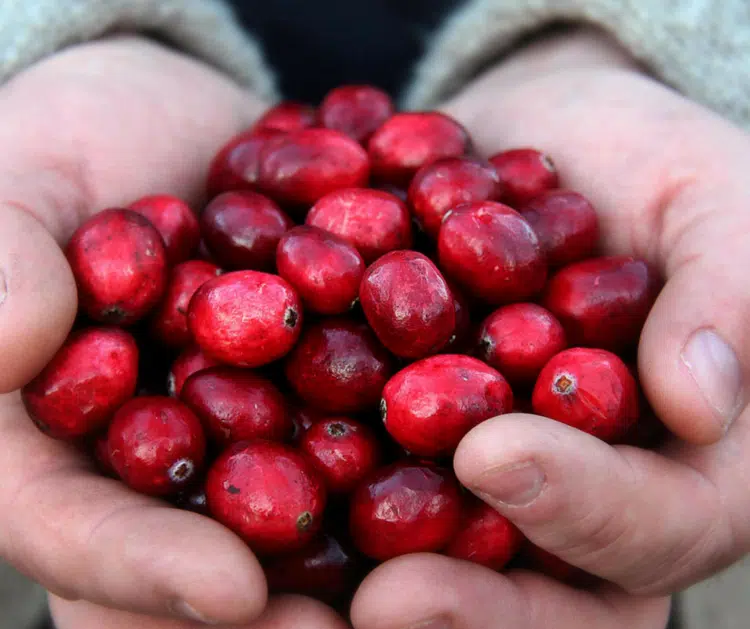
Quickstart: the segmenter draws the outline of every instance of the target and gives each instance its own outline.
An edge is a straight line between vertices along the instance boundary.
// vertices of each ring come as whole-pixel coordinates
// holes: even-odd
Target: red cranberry
[[[382,257],[367,269],[360,287],[360,301],[368,322],[383,345],[396,355],[408,358],[419,358],[438,351],[448,343],[455,331],[455,307],[452,293],[436,266],[423,254],[412,251],[394,251]]]
[[[560,266],[581,260],[593,254],[599,241],[599,229],[596,211],[587,199],[578,193],[566,190],[552,190],[534,197],[525,205],[521,207],[522,216],[526,219],[535,231],[546,254],[548,263],[553,266]]]
[[[155,396],[145,396],[132,399],[121,407],[115,414],[109,429],[108,441],[112,464],[121,479],[134,490],[148,495],[165,495],[176,493],[185,487],[199,472],[204,461],[206,446],[204,433],[199,420],[184,404],[172,398]]]
[[[487,504],[477,499],[468,499],[469,504],[464,507],[464,515],[460,529],[444,551],[446,555],[456,558],[471,561],[494,570],[501,570],[519,552],[525,537],[513,523]]]
[[[261,151],[259,178],[260,185],[271,197],[281,203],[299,206],[310,206],[330,192],[342,188],[366,186],[369,178],[369,158],[360,145],[345,135],[329,129],[306,129],[270,139]]]
[[[76,280],[79,296],[79,307],[94,320],[119,324],[131,324],[146,315],[161,297],[167,281],[167,262],[163,240],[154,226],[142,215],[127,209],[108,209],[92,217],[73,234],[67,247],[66,254]]]
[[[469,135],[465,128],[447,115],[437,112],[418,112],[414,113],[397,113],[386,121],[371,137],[368,144],[373,176],[379,180],[406,187],[419,168],[437,159],[444,157],[458,157],[466,153],[469,147]]]
[[[314,108],[299,102],[289,101],[284,101],[270,108],[258,119],[253,127],[253,131],[264,130],[274,130],[284,132],[290,132],[300,130],[316,126],[317,120],[317,115]]]
[[[533,384],[539,373],[551,358],[566,348],[566,338],[562,325],[549,311],[535,304],[529,303],[520,303],[501,307],[486,318],[481,325],[478,335],[478,354],[481,359],[501,372],[511,383],[521,385]]]
[[[97,467],[104,476],[113,478],[117,478],[117,473],[112,464],[109,450],[108,435],[106,430],[94,440],[92,450]]]
[[[172,265],[189,260],[196,250],[200,239],[200,232],[197,218],[188,205],[182,199],[168,195],[157,195],[144,197],[131,204],[130,209],[146,217],[160,233],[165,244],[168,263]]]
[[[177,265],[172,269],[163,300],[153,316],[151,323],[151,330],[154,337],[166,345],[174,347],[184,347],[192,342],[192,337],[188,329],[187,320],[187,311],[190,300],[197,289],[207,281],[220,275],[221,271],[217,266],[209,262],[198,260],[191,260]]]
[[[200,419],[209,438],[222,447],[243,440],[264,439],[274,441],[283,441],[291,435],[292,425],[283,396],[271,382],[250,372],[230,367],[214,367],[199,372],[189,377],[183,386],[180,398]]]
[[[345,494],[352,492],[366,476],[370,474],[378,465],[380,460],[380,447],[375,433],[365,425],[345,417],[333,417],[313,424],[302,437],[299,447],[308,457],[324,479],[330,493]]]
[[[22,398],[29,415],[40,430],[55,438],[70,439],[93,433],[103,428],[116,409],[135,394],[138,371],[138,350],[134,339],[129,333],[115,328],[102,327],[83,329],[72,333],[43,371],[22,389]]]
[[[514,207],[518,207],[544,191],[555,188],[559,185],[559,179],[556,167],[550,157],[543,153],[529,148],[522,148],[505,151],[494,155],[489,159],[500,178],[504,191],[502,201]]]
[[[307,403],[314,407],[332,414],[361,412],[377,405],[384,387],[393,370],[391,357],[378,341],[367,325],[350,320],[333,318],[308,326],[297,344],[288,357],[285,368],[286,376],[296,393]]]
[[[207,206],[201,216],[201,223],[203,238],[212,256],[223,268],[231,270],[248,269],[266,271],[273,270],[277,245],[283,234],[293,226],[291,219],[272,201],[266,197],[251,191],[237,191],[220,194]]]
[[[377,471],[360,485],[352,496],[350,507],[350,530],[355,544],[360,551],[371,558],[384,561],[401,555],[418,552],[437,552],[447,545],[459,529],[462,511],[462,503],[458,484],[448,471],[431,465],[406,461],[393,464]]]
[[[440,159],[424,166],[416,173],[409,187],[408,200],[413,212],[423,229],[433,238],[437,238],[442,221],[446,213],[457,206],[473,202],[499,199],[502,189],[498,176],[492,165],[485,161],[470,157]]]
[[[263,441],[250,443],[237,443],[224,451],[209,470],[206,483],[207,502],[213,517],[243,538],[256,553],[272,554],[297,550],[305,546],[315,535],[320,527],[326,500],[325,488],[320,476],[304,456],[285,445]]]
[[[306,432],[312,425],[326,418],[327,414],[307,406],[296,405],[292,407],[290,414],[293,425],[293,430],[291,440],[293,444],[298,445]]]
[[[211,358],[202,351],[196,344],[185,349],[174,361],[169,372],[167,387],[169,395],[173,397],[179,397],[183,386],[186,380],[193,374],[205,369],[219,365],[217,361]]]
[[[643,326],[657,295],[657,281],[654,271],[646,262],[629,257],[617,256],[585,260],[565,267],[552,277],[546,289],[543,304],[562,322],[571,345],[591,346],[617,351],[637,343]]]
[[[413,243],[410,216],[406,205],[392,194],[378,190],[360,188],[339,190],[328,195],[317,202],[309,212],[306,220],[307,224],[335,234],[354,245],[368,265],[384,254],[394,250],[411,248]]]
[[[278,274],[286,280],[296,289],[307,311],[330,315],[343,313],[350,309],[358,296],[359,287],[365,268],[364,261],[354,246],[340,237],[315,227],[301,226],[294,228],[281,238],[276,254],[276,263]]]
[[[302,311],[298,296],[288,283],[276,276],[254,271],[235,271],[216,278],[204,284],[197,290],[190,303],[188,314],[188,325],[198,345],[210,356],[221,362],[242,367],[257,367],[271,362],[285,355],[297,341],[302,327]]]
[[[366,143],[374,132],[394,113],[394,105],[387,93],[377,88],[366,85],[346,85],[331,90],[324,98],[319,109],[319,118],[322,126],[342,132],[358,142]]]
[[[547,267],[537,236],[521,215],[505,205],[489,201],[485,201],[462,206],[450,212],[445,218],[441,227],[438,240],[439,263],[443,271],[450,276],[475,297],[494,305],[524,300],[538,293],[544,286],[547,275]]]
[[[509,385],[500,373],[474,358],[462,355],[439,355],[421,360],[408,366],[391,378],[384,388],[380,408],[383,422],[390,435],[406,450],[418,456],[435,457],[452,454],[460,441],[475,426],[487,419],[512,411],[513,395]]]
[[[558,354],[548,362],[538,377],[532,396],[533,409],[535,413],[564,423],[608,442],[620,440],[638,419],[639,411],[637,384],[627,367],[619,357],[605,350],[581,348],[572,348]]]

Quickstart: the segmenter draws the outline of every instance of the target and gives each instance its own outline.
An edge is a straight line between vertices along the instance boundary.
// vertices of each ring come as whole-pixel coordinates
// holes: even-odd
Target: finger
[[[539,575],[519,572],[501,575],[477,565],[435,555],[413,555],[394,560],[382,565],[367,577],[356,596],[352,608],[352,618],[355,629],[484,629],[491,627],[498,629],[579,629],[587,626],[599,629],[657,629],[666,625],[669,608],[669,599],[632,598],[611,587],[595,592],[576,590]]]
[[[134,493],[118,482],[97,476],[72,447],[49,439],[37,431],[26,417],[18,394],[0,396],[0,475],[4,478],[0,495],[0,555],[53,593],[69,599],[84,599],[107,606],[161,616],[200,617],[216,622],[237,623],[251,620],[263,611],[267,594],[262,568],[244,543],[216,521],[169,507],[160,501]]]
[[[531,541],[572,564],[615,583],[634,593],[668,593],[710,574],[730,561],[727,551],[735,541],[734,532],[715,486],[693,469],[655,453],[625,446],[614,448],[597,439],[561,423],[530,415],[512,414],[490,420],[473,429],[459,445],[453,465],[461,482],[517,525]]]

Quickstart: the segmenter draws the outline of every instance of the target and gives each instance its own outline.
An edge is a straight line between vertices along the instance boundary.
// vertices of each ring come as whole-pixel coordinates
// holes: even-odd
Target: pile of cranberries
[[[333,89],[317,109],[294,103],[280,103],[218,151],[207,176],[208,203],[197,216],[178,197],[152,196],[96,214],[76,231],[65,249],[78,286],[80,317],[66,342],[46,368],[23,389],[23,400],[35,424],[50,437],[71,441],[93,455],[102,471],[138,491],[214,518],[239,535],[264,562],[272,590],[305,593],[329,602],[342,602],[375,563],[412,552],[438,552],[498,569],[521,562],[565,580],[577,576],[575,570],[527,542],[509,521],[462,489],[451,470],[451,457],[462,438],[481,421],[513,411],[528,411],[560,421],[608,442],[648,446],[655,433],[633,371],[637,341],[660,284],[645,262],[628,257],[597,257],[599,236],[596,211],[583,195],[560,187],[554,164],[544,153],[526,148],[503,151],[486,160],[473,154],[468,133],[456,120],[437,112],[397,113],[386,93],[366,85]]]

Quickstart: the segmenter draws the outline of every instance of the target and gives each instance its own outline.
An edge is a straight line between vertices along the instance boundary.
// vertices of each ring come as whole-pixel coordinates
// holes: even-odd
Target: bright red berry
[[[160,496],[177,493],[193,480],[201,469],[205,456],[206,444],[203,429],[198,419],[187,406],[172,398],[156,396],[145,396],[132,399],[121,407],[116,413],[109,428],[108,439],[111,461],[120,478],[131,488],[141,493]]]
[[[489,160],[497,172],[504,190],[502,200],[513,207],[517,208],[544,191],[555,188],[559,185],[559,178],[556,167],[550,157],[543,153],[534,149],[526,148],[507,150],[494,155]]]
[[[322,126],[342,132],[358,142],[366,143],[374,132],[394,113],[394,105],[387,93],[377,88],[366,85],[346,85],[332,89],[324,98],[319,109],[319,118]]]
[[[94,433],[104,427],[118,407],[133,396],[136,389],[138,373],[138,350],[134,339],[128,332],[108,327],[86,328],[71,334],[42,372],[22,389],[23,402],[32,420],[45,433],[58,439],[71,439]]]
[[[285,445],[263,441],[232,445],[222,453],[209,470],[206,483],[207,502],[212,516],[244,539],[255,553],[273,554],[297,550],[305,546],[315,535],[320,528],[326,500],[325,487],[318,473],[303,455]]]
[[[170,369],[168,376],[167,389],[170,396],[175,397],[179,397],[184,383],[192,374],[205,369],[219,365],[219,362],[208,356],[195,344],[184,349],[174,361]]]
[[[615,442],[622,438],[637,420],[639,415],[638,392],[635,380],[627,367],[619,357],[603,349],[572,348],[558,354],[550,360],[539,375],[532,396],[533,409],[536,414],[556,420],[583,431],[607,442]]]
[[[296,342],[302,327],[302,311],[299,299],[293,288],[285,281],[277,276],[254,271],[235,271],[216,278],[204,284],[197,290],[190,303],[188,314],[188,326],[198,345],[210,356],[221,362],[242,367],[258,367],[283,357]]]
[[[284,101],[268,109],[256,122],[253,127],[253,131],[266,130],[274,130],[287,133],[304,129],[316,126],[317,120],[317,116],[315,108],[302,103],[291,101]]]
[[[198,220],[186,202],[179,198],[168,195],[145,196],[131,204],[128,208],[146,217],[160,233],[165,244],[166,249],[167,261],[172,265],[183,262],[191,258],[197,249],[200,238],[200,232]]]
[[[448,343],[455,331],[455,305],[451,291],[437,267],[423,254],[413,251],[394,251],[380,258],[368,268],[362,280],[359,294],[362,307],[369,324],[383,345],[396,355],[407,358],[420,358],[438,351]]]

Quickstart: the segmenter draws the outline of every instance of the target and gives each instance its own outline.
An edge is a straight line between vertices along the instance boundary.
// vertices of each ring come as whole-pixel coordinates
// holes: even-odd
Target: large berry
[[[165,244],[167,259],[172,266],[190,259],[197,249],[200,239],[200,232],[198,220],[186,202],[179,198],[169,195],[155,195],[141,198],[130,205],[130,209],[146,217],[160,233]]]
[[[525,148],[506,150],[489,158],[496,171],[503,186],[503,202],[517,208],[532,198],[547,190],[555,188],[559,185],[559,179],[556,167],[550,157],[545,154],[534,149]]]
[[[287,133],[313,127],[317,124],[317,116],[315,108],[305,104],[293,101],[283,101],[268,109],[257,121],[253,127],[253,131],[269,130],[273,130]]]
[[[335,88],[326,95],[319,108],[319,118],[322,126],[342,132],[358,142],[366,143],[374,132],[394,113],[394,105],[387,93],[377,88],[366,85],[348,85]]]
[[[177,357],[172,364],[168,374],[167,389],[170,396],[178,398],[185,382],[192,374],[205,369],[219,365],[219,362],[208,356],[196,345],[191,345],[183,350]]]

